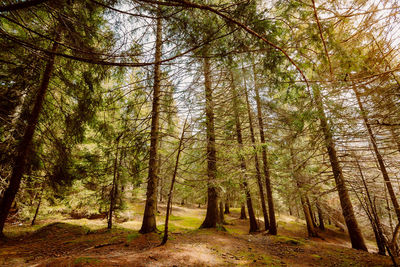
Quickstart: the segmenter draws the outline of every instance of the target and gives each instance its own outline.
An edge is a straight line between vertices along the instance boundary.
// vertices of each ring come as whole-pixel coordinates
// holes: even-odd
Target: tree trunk
[[[245,206],[243,202],[241,205],[241,208],[240,219],[247,219]]]
[[[313,86],[314,99],[316,103],[320,118],[321,129],[324,135],[325,143],[329,157],[333,174],[337,188],[343,215],[346,223],[353,248],[368,251],[366,246],[359,227],[357,221],[355,217],[353,208],[348,192],[345,181],[339,161],[336,152],[335,144],[333,139],[332,134],[323,106],[322,97],[321,97],[319,89]]]
[[[40,207],[42,201],[43,195],[45,184],[43,181],[41,191],[39,195],[39,199],[36,210],[35,211],[34,217],[33,218],[31,222],[31,226],[33,226],[35,223]]]
[[[239,148],[238,156],[240,160],[240,164],[242,173],[240,179],[243,186],[242,186],[245,192],[247,206],[249,215],[250,223],[250,228],[249,232],[255,232],[259,230],[258,226],[257,221],[255,217],[252,201],[251,194],[247,181],[247,169],[245,160],[242,154],[243,147],[243,143],[241,125],[239,114],[239,107],[238,98],[235,86],[234,81],[233,73],[231,71],[231,89],[233,97],[233,108],[235,120],[236,132],[236,136]],[[261,191],[262,193],[262,186]],[[265,208],[265,201],[264,206]]]
[[[116,139],[116,149],[114,163],[113,177],[112,186],[110,193],[110,203],[108,217],[108,224],[107,228],[110,229],[112,228],[112,222],[113,212],[115,204],[116,193],[117,189],[117,181],[118,165],[119,141],[122,135],[121,133]]]
[[[205,114],[206,112],[206,124],[207,146],[207,174],[208,178],[207,207],[206,216],[200,228],[214,228],[217,226],[218,216],[218,195],[216,185],[216,174],[217,170],[216,163],[215,132],[214,125],[214,106],[212,92],[211,81],[210,64],[208,55],[206,47],[203,53],[204,67],[205,97],[206,101]]]
[[[225,224],[224,215],[224,206],[222,201],[220,201],[219,204],[219,223],[221,224]]]
[[[318,211],[319,224],[318,226],[321,231],[325,230],[325,228],[323,216],[323,212],[320,206],[319,201],[316,201],[317,213]]]
[[[46,93],[54,66],[55,55],[51,54],[48,60],[43,74],[41,83],[37,93],[33,109],[28,119],[26,128],[22,139],[18,145],[16,151],[16,155],[8,187],[5,191],[0,204],[0,236],[3,236],[3,228],[12,204],[19,189],[22,177],[25,171],[28,151],[31,144],[36,127],[43,105]],[[57,51],[58,45],[57,41],[53,43],[51,50],[54,54]],[[56,38],[58,41],[59,37]]]
[[[353,90],[356,96],[358,105],[359,105],[360,110],[362,118],[367,129],[370,140],[373,147],[374,152],[378,162],[380,170],[384,179],[387,189],[395,211],[395,213],[397,216],[398,221],[400,224],[400,207],[393,188],[392,184],[385,165],[384,162],[383,158],[378,148],[377,144],[376,139],[373,133],[365,110],[361,101],[360,96],[356,88],[353,83]]]
[[[361,167],[357,158],[355,158],[357,166],[367,197],[368,201],[367,207],[370,206],[370,209],[367,209],[367,216],[369,213],[369,218],[373,229],[377,245],[379,251],[378,253],[382,255],[385,255],[385,238],[384,236],[382,227],[378,213],[371,196],[366,182],[362,171]]]
[[[161,243],[161,245],[163,245],[167,242],[168,238],[168,226],[170,213],[172,210],[172,195],[175,181],[179,164],[180,155],[183,149],[182,147],[183,145],[183,139],[184,139],[186,124],[187,122],[186,119],[183,127],[181,136],[179,142],[178,150],[173,174],[171,181],[171,184],[170,189],[168,195],[167,206],[165,222],[165,226],[163,239]]]
[[[230,214],[229,204],[228,199],[227,199],[225,203],[225,207],[224,214]]]
[[[264,219],[264,223],[265,231],[267,231],[270,227],[267,209],[266,206],[264,193],[262,181],[261,177],[261,173],[259,165],[258,153],[257,151],[256,142],[253,125],[253,119],[250,106],[248,94],[246,86],[244,87],[246,101],[247,111],[249,119],[249,125],[252,144],[254,152],[254,156],[256,172],[256,177],[259,190],[261,205]]]
[[[310,214],[314,228],[316,228],[317,227],[316,220],[311,204],[309,200],[309,198],[307,195],[306,198],[307,205],[309,209]]]
[[[314,225],[313,219],[310,211],[309,202],[307,194],[303,191],[303,182],[299,176],[296,169],[296,160],[292,148],[290,148],[291,164],[293,178],[295,183],[296,183],[298,190],[305,219],[307,228],[307,230],[309,237],[317,237],[318,235]]]
[[[260,140],[262,148],[262,152],[263,168],[265,179],[266,191],[268,204],[269,218],[269,232],[272,236],[277,234],[277,229],[276,222],[274,205],[272,193],[272,188],[270,180],[270,172],[268,164],[267,153],[266,142],[264,132],[264,127],[261,108],[261,103],[257,81],[255,67],[254,63],[253,66],[254,82],[255,86],[254,86],[256,97],[258,124],[259,123]]]
[[[310,211],[309,206],[307,202],[307,195],[302,192],[300,192],[300,197],[301,203],[303,210],[307,227],[308,235],[311,237],[317,237],[318,235],[316,230],[315,229],[314,224]],[[299,186],[299,190],[301,191],[302,190]]]
[[[158,166],[157,162],[158,156],[159,128],[159,115],[160,103],[161,63],[156,63],[154,67],[153,101],[152,106],[151,137],[149,160],[149,166],[147,184],[146,201],[143,219],[142,226],[139,232],[144,233],[157,232],[156,223],[157,201],[157,181],[158,179],[157,174]],[[158,13],[156,31],[155,58],[155,62],[160,62],[162,55],[162,13],[160,5],[158,8]]]

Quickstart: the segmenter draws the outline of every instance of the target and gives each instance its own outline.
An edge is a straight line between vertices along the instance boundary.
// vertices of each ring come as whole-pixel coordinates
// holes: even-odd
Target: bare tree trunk
[[[170,188],[168,195],[167,206],[165,222],[165,226],[163,239],[161,243],[161,245],[163,245],[167,242],[168,238],[168,229],[169,217],[172,210],[172,196],[177,173],[179,164],[180,155],[183,149],[183,143],[186,127],[187,120],[185,120],[181,135],[179,142],[178,151],[177,153],[175,165]]]
[[[58,45],[58,41],[53,43],[51,50],[53,53],[49,56],[36,97],[33,109],[28,119],[27,125],[22,139],[17,147],[15,160],[11,175],[9,184],[1,200],[0,207],[0,236],[3,236],[3,228],[12,204],[19,189],[22,177],[25,171],[28,151],[31,144],[36,127],[43,105],[46,93],[54,66],[55,57],[54,53],[57,51]],[[56,40],[60,39],[57,36]]]
[[[317,226],[316,222],[316,218],[315,218],[311,204],[308,196],[306,196],[306,200],[309,211],[312,221],[314,228],[318,227]]]
[[[247,219],[245,206],[243,202],[241,205],[241,210],[240,219]]]
[[[253,63],[254,84],[255,84],[254,88],[256,96],[257,110],[257,115],[259,127],[260,139],[262,150],[263,169],[265,178],[266,191],[268,204],[269,218],[269,232],[272,236],[277,234],[277,229],[276,222],[274,205],[272,193],[272,188],[270,180],[270,172],[268,164],[267,153],[266,142],[264,132],[264,125],[262,116],[261,103],[257,81],[255,66]]]
[[[225,214],[230,214],[229,204],[229,200],[227,196],[225,203],[224,215]]]
[[[245,92],[247,111],[249,119],[249,125],[252,144],[254,152],[254,156],[256,172],[256,177],[259,190],[261,205],[264,219],[264,223],[265,231],[267,231],[270,227],[267,209],[266,206],[264,193],[262,181],[261,177],[261,173],[259,165],[258,153],[257,151],[256,142],[253,125],[253,119],[250,106],[248,94],[246,86],[245,86],[244,90]]]
[[[310,211],[309,202],[307,194],[302,190],[304,190],[303,186],[303,182],[299,176],[298,172],[296,169],[296,160],[292,148],[290,148],[291,164],[293,178],[297,186],[301,202],[301,204],[303,211],[306,223],[308,235],[311,237],[317,237],[318,235],[314,225],[313,219]]]
[[[201,228],[214,228],[217,226],[218,216],[218,195],[216,185],[216,174],[217,170],[216,163],[215,132],[214,125],[214,111],[213,109],[214,105],[213,101],[211,81],[210,64],[207,52],[207,48],[205,48],[203,54],[204,60],[204,70],[205,90],[206,106],[205,110],[206,116],[206,124],[207,146],[207,171],[208,179],[207,206],[206,217],[201,226]]]
[[[323,213],[318,200],[316,201],[317,213],[318,211],[319,224],[318,226],[321,231],[325,230],[324,220],[323,215]]]
[[[45,184],[45,182],[42,182],[42,187],[39,195],[39,199],[36,210],[35,211],[34,217],[33,218],[31,222],[31,225],[32,227],[35,223],[40,207],[42,201],[43,195]]]
[[[368,203],[370,207],[371,208],[367,209],[367,214],[369,214],[370,220],[374,233],[376,240],[377,245],[379,252],[379,254],[384,255],[385,255],[385,238],[383,234],[383,231],[379,216],[375,205],[370,194],[369,189],[365,180],[361,167],[357,158],[355,158],[357,166],[367,197],[368,201],[366,206],[368,207]]]
[[[112,228],[112,224],[113,210],[114,210],[117,187],[117,183],[118,163],[119,143],[119,141],[122,135],[122,133],[116,137],[116,149],[114,163],[113,177],[112,186],[110,193],[110,203],[108,217],[108,224],[107,228],[110,229]]]
[[[385,183],[397,217],[399,224],[400,222],[400,207],[397,199],[389,176],[385,165],[384,162],[382,155],[381,155],[377,145],[376,139],[372,131],[372,129],[369,123],[367,115],[360,98],[360,96],[356,88],[353,83],[353,90],[356,96],[358,104],[360,109],[361,115],[368,132],[373,149],[379,165],[380,170],[384,179]]]
[[[157,161],[159,137],[159,119],[161,76],[161,63],[156,63],[154,67],[153,102],[152,107],[151,135],[151,139],[149,161],[149,167],[147,184],[146,201],[143,219],[142,226],[139,232],[144,233],[157,232],[156,222],[157,202],[157,181],[158,179],[157,174],[158,166]],[[160,62],[162,55],[162,13],[160,5],[158,8],[158,13],[156,31],[155,58],[155,62]]]
[[[310,211],[309,206],[307,202],[307,196],[305,193],[301,192],[301,185],[298,184],[299,189],[300,193],[300,197],[301,203],[303,210],[307,227],[308,235],[311,237],[317,237],[318,235],[316,230],[315,229],[312,217]]]
[[[224,219],[224,206],[222,201],[220,201],[219,204],[219,222],[220,224],[224,224],[226,223]]]
[[[240,178],[243,186],[242,186],[245,192],[247,206],[249,215],[250,223],[250,228],[249,232],[255,232],[259,230],[258,226],[257,221],[255,217],[252,201],[251,194],[247,181],[247,169],[245,160],[242,154],[243,146],[243,141],[242,137],[241,124],[239,114],[239,107],[238,98],[234,82],[234,78],[231,70],[231,89],[233,97],[233,108],[235,120],[236,132],[236,136],[239,148],[238,156],[239,156],[242,174]],[[265,207],[265,201],[264,204]],[[262,192],[262,187],[261,190]]]
[[[348,192],[345,182],[340,164],[336,153],[336,149],[332,134],[323,106],[322,98],[320,94],[319,88],[313,87],[314,99],[316,103],[319,114],[321,129],[324,135],[325,143],[329,157],[333,174],[337,188],[342,210],[343,215],[346,223],[353,248],[368,251],[366,246],[359,227],[357,221],[355,217],[353,208]]]

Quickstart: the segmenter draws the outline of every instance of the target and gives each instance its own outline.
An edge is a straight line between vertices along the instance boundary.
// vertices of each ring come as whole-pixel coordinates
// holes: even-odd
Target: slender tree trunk
[[[250,223],[250,228],[249,232],[255,232],[259,230],[258,226],[257,221],[255,217],[252,201],[251,194],[247,181],[247,169],[245,160],[242,154],[243,146],[243,141],[242,137],[241,124],[239,114],[239,109],[238,98],[235,86],[234,81],[233,73],[231,71],[231,89],[233,97],[233,107],[235,120],[236,132],[236,136],[239,148],[238,155],[240,159],[240,163],[242,174],[240,178],[243,186],[242,186],[245,192],[247,206],[249,215]],[[264,204],[265,207],[265,201]],[[262,192],[262,187],[261,190]]]
[[[220,201],[219,204],[219,223],[221,224],[225,224],[224,215],[224,206],[222,201]]]
[[[39,212],[40,206],[42,201],[43,195],[45,184],[43,181],[42,186],[39,196],[39,200],[35,212],[34,216],[31,222],[31,226],[33,226],[35,223],[37,216]]]
[[[112,186],[110,193],[110,203],[108,215],[108,224],[107,228],[110,229],[112,228],[112,223],[113,211],[115,206],[115,202],[117,187],[117,181],[118,165],[119,141],[122,135],[123,134],[121,134],[117,136],[116,141],[116,149],[114,163],[113,177]]]
[[[241,205],[241,208],[240,219],[247,219],[245,206],[243,202]]]
[[[47,62],[42,78],[40,86],[38,89],[33,109],[28,119],[27,125],[22,139],[18,145],[16,151],[16,155],[8,187],[5,191],[0,204],[0,236],[3,236],[3,228],[12,204],[19,189],[22,177],[25,171],[28,151],[31,144],[36,127],[43,105],[46,93],[54,66],[55,55],[51,54]],[[58,42],[54,42],[51,49],[54,54],[57,50],[58,46]],[[58,41],[59,37],[56,38]]]
[[[218,194],[216,186],[216,174],[217,170],[216,163],[215,132],[214,125],[214,106],[212,92],[211,78],[209,57],[208,56],[207,49],[206,47],[203,53],[204,67],[205,97],[206,101],[205,114],[206,112],[206,124],[207,146],[207,174],[208,178],[207,207],[206,216],[200,228],[214,228],[217,226],[218,216]]]
[[[399,223],[400,223],[400,207],[393,188],[392,184],[385,165],[384,162],[383,158],[378,148],[377,144],[376,139],[373,133],[365,110],[361,101],[360,96],[356,88],[353,83],[353,90],[356,96],[357,100],[360,110],[362,118],[367,129],[370,140],[381,171],[383,177],[389,194],[391,200]]]
[[[160,99],[161,75],[161,63],[156,63],[154,67],[153,101],[152,108],[151,135],[151,139],[149,159],[149,167],[147,183],[146,201],[143,219],[142,226],[139,232],[144,233],[157,232],[156,222],[157,202],[157,181],[158,179],[157,174],[158,166],[157,162],[159,137],[159,121]],[[162,13],[160,5],[158,8],[158,13],[156,31],[155,58],[155,62],[160,62],[162,55]]]
[[[337,188],[343,215],[346,223],[353,248],[368,251],[366,246],[355,216],[353,208],[348,192],[345,181],[339,161],[336,153],[336,149],[332,134],[323,106],[322,97],[321,97],[319,89],[313,86],[314,99],[316,103],[320,118],[320,123],[322,131],[324,135],[326,148],[327,148],[332,170]]]
[[[306,223],[308,235],[311,237],[317,237],[318,235],[314,225],[313,219],[310,211],[309,202],[307,194],[303,191],[303,183],[301,180],[301,178],[297,172],[296,167],[296,160],[292,148],[290,150],[291,161],[291,165],[293,178],[297,186],[300,197],[301,203]]]
[[[318,216],[319,222],[319,226],[318,224],[319,229],[323,231],[324,230],[325,230],[324,220],[323,216],[323,212],[320,206],[319,201],[316,201],[316,205]]]
[[[255,136],[254,132],[253,123],[253,119],[250,106],[248,94],[246,86],[244,87],[246,101],[247,111],[249,119],[249,125],[252,144],[254,152],[254,156],[256,172],[256,177],[259,190],[261,205],[264,219],[264,223],[265,231],[267,231],[270,227],[267,209],[266,206],[264,193],[259,162]]]
[[[262,147],[262,152],[263,168],[265,179],[266,191],[268,204],[269,218],[269,232],[272,236],[277,234],[277,229],[276,222],[274,205],[272,192],[272,188],[270,180],[270,172],[268,163],[267,154],[266,142],[264,132],[264,125],[262,116],[261,103],[257,81],[256,73],[255,69],[255,65],[253,64],[254,83],[255,83],[254,89],[256,94],[257,114],[258,122],[259,126],[260,140]]]
[[[358,170],[367,196],[368,201],[367,207],[369,203],[370,209],[369,210],[371,224],[375,235],[377,246],[378,246],[379,254],[384,255],[385,255],[385,238],[383,234],[383,231],[379,216],[377,212],[376,206],[374,204],[368,187],[363,174],[362,169],[357,158],[355,158]]]
[[[309,208],[309,212],[311,217],[314,228],[316,228],[317,227],[315,215],[314,215],[312,207],[308,196],[306,196],[306,200],[308,208]]]
[[[176,179],[179,163],[180,155],[183,149],[183,140],[184,138],[186,125],[187,121],[185,120],[181,135],[179,142],[178,150],[175,163],[174,171],[172,176],[170,189],[168,195],[167,206],[165,222],[165,226],[163,239],[161,243],[161,245],[163,245],[167,242],[168,238],[168,226],[170,213],[172,210],[172,197],[174,186],[174,184]]]
[[[303,210],[307,227],[308,235],[311,237],[317,237],[318,235],[316,230],[315,229],[314,223],[310,212],[309,206],[307,202],[307,198],[308,198],[306,194],[302,192],[300,192],[300,197],[301,203]],[[302,190],[299,184],[298,185],[300,191]]]

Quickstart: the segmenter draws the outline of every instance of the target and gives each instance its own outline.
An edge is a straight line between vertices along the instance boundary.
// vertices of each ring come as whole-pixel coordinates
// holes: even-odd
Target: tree
[[[159,108],[161,80],[161,71],[160,69],[161,63],[154,64],[153,102],[152,111],[151,134],[151,138],[149,162],[149,168],[147,184],[146,199],[145,211],[144,213],[142,226],[140,230],[141,233],[148,233],[157,231],[156,224],[157,200],[157,180],[158,182],[157,171],[159,166],[157,161],[159,138]],[[162,10],[159,5],[157,15],[156,37],[155,50],[155,62],[159,62],[160,62],[162,55]]]

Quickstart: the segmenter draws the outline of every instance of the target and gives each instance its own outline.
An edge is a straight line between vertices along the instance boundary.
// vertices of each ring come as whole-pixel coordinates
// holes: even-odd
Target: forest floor
[[[8,239],[0,241],[0,266],[143,266],[234,266],[238,265],[251,266],[392,266],[390,258],[373,253],[369,253],[352,249],[346,234],[331,226],[321,233],[321,238],[307,238],[305,223],[293,217],[284,215],[278,217],[278,236],[272,236],[263,232],[248,234],[248,221],[238,219],[240,213],[235,209],[224,219],[227,221],[226,230],[208,229],[198,229],[205,214],[204,208],[174,206],[170,223],[171,237],[165,246],[159,246],[163,234],[150,234],[142,235],[138,233],[141,222],[142,204],[134,204],[135,212],[129,211],[123,215],[129,217],[129,221],[117,223],[111,231],[106,230],[106,220],[92,220],[84,219],[42,220],[34,227],[22,224],[6,226],[5,233]],[[158,224],[163,224],[165,216],[158,216]],[[165,207],[160,206],[161,214],[165,214]],[[373,243],[367,242],[373,251]]]

